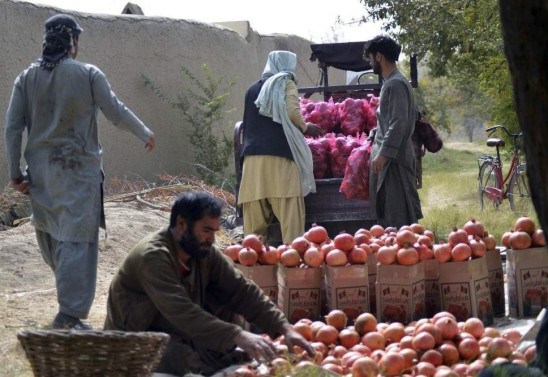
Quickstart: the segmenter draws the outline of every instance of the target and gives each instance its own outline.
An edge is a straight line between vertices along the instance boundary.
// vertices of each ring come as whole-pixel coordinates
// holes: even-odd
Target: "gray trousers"
[[[54,273],[56,282],[57,297],[59,305],[59,311],[65,314],[82,319],[87,318],[95,296],[98,258],[98,241],[89,243],[85,242],[75,242],[59,241],[55,239],[48,233],[36,229],[36,235],[38,244],[44,261],[50,266]]]

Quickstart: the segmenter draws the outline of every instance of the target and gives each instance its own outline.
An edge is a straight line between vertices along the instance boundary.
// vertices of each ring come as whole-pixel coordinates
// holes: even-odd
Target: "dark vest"
[[[284,132],[282,124],[274,122],[272,118],[261,115],[257,107],[254,103],[266,79],[261,79],[250,86],[246,92],[245,99],[244,115],[242,124],[243,134],[243,145],[241,157],[253,155],[269,155],[283,157],[293,160],[292,154]]]

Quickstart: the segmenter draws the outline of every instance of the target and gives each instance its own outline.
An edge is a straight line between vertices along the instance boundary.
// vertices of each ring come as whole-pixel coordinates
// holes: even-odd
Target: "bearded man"
[[[246,278],[233,266],[233,262],[214,246],[215,234],[220,228],[222,205],[215,197],[203,192],[185,192],[177,198],[172,208],[169,226],[146,237],[137,244],[130,252],[112,281],[109,291],[105,329],[129,331],[155,331],[167,333],[171,338],[166,351],[156,371],[178,375],[193,373],[209,375],[246,359],[243,351],[250,357],[271,360],[276,356],[276,349],[270,339],[244,330],[230,321],[235,314],[239,314],[272,338],[283,334],[290,351],[296,344],[313,355],[314,351],[308,342],[292,328],[283,314],[258,286]]]

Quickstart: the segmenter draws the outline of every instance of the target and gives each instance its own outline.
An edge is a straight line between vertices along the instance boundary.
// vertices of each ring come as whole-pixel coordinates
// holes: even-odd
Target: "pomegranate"
[[[423,331],[413,337],[412,343],[413,349],[417,351],[417,352],[421,352],[429,350],[434,348],[436,344],[436,342],[433,336],[429,333],[425,331]]]
[[[282,253],[280,257],[280,263],[285,266],[288,267],[295,267],[299,265],[301,261],[301,259],[300,254],[294,249],[290,248],[282,252]]]
[[[453,260],[456,261],[465,261],[469,259],[471,255],[472,252],[470,246],[464,243],[457,243],[451,250],[451,255]]]
[[[366,333],[362,338],[360,341],[372,351],[379,350],[384,350],[385,346],[385,339],[383,335],[378,332],[374,331]]]
[[[441,333],[442,340],[450,340],[456,337],[459,331],[457,323],[455,320],[449,317],[444,317],[439,319],[435,322],[435,326],[439,328]]]
[[[510,355],[512,351],[512,347],[509,341],[502,337],[496,337],[490,342],[488,348],[488,352],[489,356],[493,359],[500,357],[506,358]]]
[[[532,235],[532,245],[536,247],[541,247],[546,246],[546,240],[542,229],[538,229],[534,231]]]
[[[396,246],[384,246],[380,247],[377,253],[377,260],[379,263],[388,265],[396,262],[397,254],[397,250]]]
[[[517,344],[520,340],[522,336],[522,335],[519,330],[515,329],[507,329],[502,332],[501,336],[506,339],[510,341],[514,344]]]
[[[448,242],[449,246],[453,247],[458,244],[461,243],[468,244],[468,234],[462,229],[457,228],[455,227],[448,237]]]
[[[259,255],[258,260],[260,264],[265,265],[275,265],[279,262],[279,258],[280,256],[278,250],[272,246],[265,246],[263,250]]]
[[[424,244],[421,244],[417,242],[413,246],[418,253],[419,259],[421,261],[432,259],[434,259],[434,254],[433,249],[430,248]]]
[[[355,241],[353,236],[347,233],[339,233],[333,240],[334,244],[335,248],[336,248],[343,251],[347,253],[350,252],[355,245]]]
[[[430,237],[429,237],[425,235],[421,235],[417,237],[417,243],[422,244],[428,247],[428,248],[432,248],[433,246],[433,242]]]
[[[325,258],[326,263],[330,266],[336,267],[337,266],[345,266],[348,261],[346,253],[339,249],[336,248],[328,252]]]
[[[316,340],[328,346],[337,342],[338,338],[338,332],[336,328],[330,325],[325,325],[319,329],[316,335]]]
[[[342,366],[334,364],[324,364],[323,366],[322,364],[322,369],[335,373],[336,375],[340,375],[344,373]]]
[[[354,322],[354,328],[359,335],[362,336],[369,332],[376,330],[377,325],[377,321],[375,317],[370,313],[363,313],[358,316]]]
[[[306,250],[310,247],[310,243],[309,242],[305,237],[301,236],[294,239],[291,244],[291,247],[297,251],[301,257],[303,256]]]
[[[291,373],[291,365],[287,359],[283,358],[275,358],[275,359],[271,361],[271,374],[274,375],[287,375]]]
[[[424,231],[424,235],[429,236],[427,237],[431,238],[432,242],[435,242],[435,236],[433,232],[433,231],[427,229],[427,230]]]
[[[505,231],[501,237],[501,241],[502,245],[508,248],[510,248],[509,242],[508,242],[510,235],[514,232],[510,231],[507,231],[506,233]]]
[[[409,226],[414,233],[421,235],[425,232],[425,228],[422,225],[417,223],[414,223]]]
[[[463,331],[464,331],[473,335],[476,339],[480,339],[482,336],[484,332],[484,327],[483,323],[480,319],[473,317],[468,319],[467,319],[464,324]]]
[[[527,362],[530,362],[535,359],[536,355],[536,345],[532,345],[525,350],[524,355]]]
[[[391,344],[394,343],[399,343],[401,339],[405,336],[405,330],[404,326],[400,323],[396,322],[389,324],[384,330],[382,334],[384,336],[385,340],[385,345]]]
[[[308,240],[316,244],[320,244],[324,242],[328,239],[328,235],[327,231],[323,226],[319,226],[315,224],[313,224],[311,228],[308,231]]]
[[[327,316],[325,316],[326,324],[335,327],[339,332],[347,326],[348,318],[344,311],[338,309],[334,309],[329,312]]]
[[[247,234],[242,241],[242,247],[247,247],[253,249],[257,254],[261,253],[263,246],[263,244],[259,236],[258,236],[254,234]]]
[[[384,233],[385,231],[383,226],[377,224],[375,225],[374,225],[370,228],[370,232],[373,237],[381,237]]]
[[[360,353],[365,356],[369,356],[371,354],[371,350],[366,346],[361,343],[361,338],[359,343],[349,349],[352,351],[355,351]]]
[[[435,345],[437,345],[441,344],[442,340],[441,333],[440,329],[438,327],[431,323],[425,323],[415,328],[415,332],[414,334],[415,336],[422,332],[427,332],[432,335],[435,341]]]
[[[399,247],[401,248],[410,246],[414,244],[417,240],[417,236],[414,232],[410,230],[405,229],[397,232],[396,237],[396,241]]]
[[[326,242],[320,246],[320,250],[323,255],[324,259],[329,251],[333,250],[335,248],[333,242]]]
[[[433,246],[434,258],[440,262],[446,262],[450,261],[452,257],[450,245],[446,243],[443,244],[437,244]]]
[[[418,263],[419,259],[419,255],[417,251],[411,246],[412,247],[407,247],[399,249],[397,252],[397,260],[398,264],[403,265],[409,266]]]
[[[483,237],[484,233],[484,228],[483,224],[478,221],[475,220],[477,219],[472,218],[472,219],[468,221],[464,224],[463,229],[468,235],[471,235],[477,237]]]
[[[306,264],[311,267],[318,267],[323,263],[324,259],[324,257],[322,253],[315,247],[309,247],[305,252],[303,256],[303,259]]]
[[[458,350],[463,360],[470,361],[475,360],[479,356],[480,352],[480,347],[477,340],[472,338],[468,338],[462,340],[458,345]]]
[[[524,231],[514,231],[509,237],[508,242],[510,247],[515,250],[527,249],[531,246],[532,240],[531,236],[528,233]]]
[[[437,351],[441,354],[442,358],[443,364],[450,366],[454,364],[460,360],[460,354],[456,346],[452,344],[446,344],[448,343],[440,345],[437,349]]]
[[[472,257],[477,258],[484,256],[487,250],[486,244],[485,244],[483,240],[477,237],[470,240],[469,247],[470,245],[471,253]]]
[[[238,262],[238,256],[239,252],[242,248],[242,246],[238,244],[234,244],[229,246],[224,249],[224,254],[228,256],[232,261],[237,262]]]
[[[402,355],[398,353],[394,352],[386,352],[381,358],[378,364],[381,374],[388,377],[393,376],[401,376],[404,370],[405,366],[405,361]]]
[[[307,341],[311,341],[312,339],[312,329],[310,324],[306,323],[303,321],[299,321],[293,325],[293,329],[306,339]]]
[[[417,375],[429,377],[433,377],[435,375],[436,371],[436,367],[430,363],[420,361],[416,366],[416,371]]]
[[[492,235],[485,232],[485,234],[482,239],[486,246],[487,251],[488,250],[492,250],[495,249],[497,245],[496,240]]]
[[[527,233],[531,236],[536,229],[536,227],[535,222],[530,218],[527,216],[522,216],[516,220],[513,230],[516,231],[522,231]]]
[[[435,350],[427,350],[421,355],[420,360],[422,362],[427,362],[435,366],[436,367],[442,365],[443,361],[443,359],[442,355],[439,351]]]
[[[359,247],[354,247],[348,254],[348,261],[352,264],[365,264],[367,261],[368,254],[367,253],[363,248]]]
[[[339,333],[339,343],[344,347],[348,349],[349,349],[359,344],[361,340],[361,339],[360,335],[353,329],[347,328],[346,329],[342,329]]]
[[[256,264],[258,260],[258,256],[256,251],[255,250],[248,247],[243,247],[238,254],[238,259],[239,263],[245,266],[252,266]]]
[[[353,364],[351,369],[351,373],[352,377],[377,377],[379,371],[377,363],[371,358],[366,356],[362,356],[356,360]]]
[[[354,240],[356,245],[367,244],[370,242],[370,236],[365,233],[356,233],[354,236]]]

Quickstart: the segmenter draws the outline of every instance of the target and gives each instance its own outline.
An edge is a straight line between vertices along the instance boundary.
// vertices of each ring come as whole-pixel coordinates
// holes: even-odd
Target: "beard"
[[[381,72],[381,67],[379,62],[375,61],[372,68],[373,68],[373,73],[376,74],[380,74]]]
[[[188,227],[188,230],[180,237],[179,244],[184,251],[193,258],[197,259],[201,259],[205,257],[208,253],[212,246],[212,244],[208,242],[199,242],[193,233],[192,227]]]

